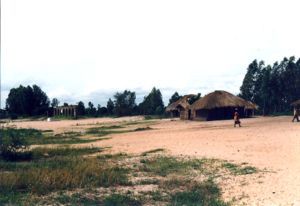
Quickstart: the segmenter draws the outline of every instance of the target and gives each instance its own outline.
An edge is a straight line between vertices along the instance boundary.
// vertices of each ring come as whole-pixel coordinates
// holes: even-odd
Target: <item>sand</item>
[[[235,204],[244,205],[300,205],[300,123],[291,123],[291,117],[257,117],[259,118],[242,119],[242,128],[233,128],[233,121],[220,121],[204,122],[159,120],[156,124],[151,126],[153,130],[111,135],[112,139],[90,143],[94,146],[107,147],[112,147],[110,152],[124,152],[134,154],[138,154],[153,149],[164,148],[169,155],[215,158],[223,159],[239,163],[246,162],[253,166],[265,171],[254,176],[248,175],[243,177],[246,184],[240,185],[230,181],[231,187],[227,186],[223,188],[225,200],[234,197],[243,198]],[[62,131],[75,127],[79,124],[93,124],[101,122],[108,123],[139,120],[142,117],[125,118],[109,119],[109,118],[72,121],[44,122],[22,122],[14,123],[19,127],[26,127],[42,129],[52,129]]]

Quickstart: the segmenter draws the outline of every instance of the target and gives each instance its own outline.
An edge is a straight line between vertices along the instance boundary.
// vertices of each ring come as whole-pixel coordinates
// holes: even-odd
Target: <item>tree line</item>
[[[136,93],[129,90],[126,90],[122,92],[116,92],[113,96],[113,98],[109,98],[106,105],[102,106],[99,103],[96,107],[91,101],[86,106],[83,101],[77,102],[78,110],[77,112],[79,116],[99,117],[104,116],[115,116],[146,115],[164,115],[165,107],[162,95],[160,90],[154,87],[149,94],[145,96],[142,102],[138,104],[136,102]],[[53,109],[61,104],[58,99],[54,98],[50,101],[46,93],[42,91],[40,87],[36,85],[25,87],[21,85],[17,88],[11,89],[6,102],[6,110],[10,117],[14,118],[21,117],[39,116],[46,115],[50,116],[53,112]],[[169,104],[177,100],[181,97],[176,91],[169,100]],[[62,106],[68,106],[68,103],[63,103]]]
[[[297,61],[293,55],[292,57],[288,58],[283,58],[283,60],[279,62],[276,62],[272,65],[265,65],[264,61],[259,61],[255,60],[249,65],[241,87],[240,88],[240,96],[245,99],[253,102],[257,104],[260,108],[260,112],[264,115],[277,114],[290,112],[291,108],[290,104],[294,101],[300,99],[300,57]]]

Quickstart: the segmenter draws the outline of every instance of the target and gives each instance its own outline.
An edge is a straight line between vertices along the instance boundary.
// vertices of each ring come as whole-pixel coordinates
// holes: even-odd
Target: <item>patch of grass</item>
[[[152,128],[150,127],[140,127],[142,128],[137,128],[133,130],[135,131],[139,131],[152,130]]]
[[[243,175],[252,174],[257,172],[257,169],[255,167],[249,166],[239,166],[239,165],[227,162],[225,163],[223,163],[222,166],[223,167],[229,170],[232,174],[237,175]]]
[[[70,156],[76,156],[92,154],[103,151],[103,149],[95,147],[77,148],[67,147],[49,148],[42,147],[38,147],[31,150],[33,155],[33,159],[48,158],[54,157],[57,156],[65,156],[63,157]]]
[[[159,149],[155,149],[144,152],[140,155],[145,156],[149,155],[148,154],[160,152],[164,152],[166,150],[162,148],[157,148]]]
[[[21,138],[27,138],[25,139],[32,138],[38,138],[42,137],[42,132],[40,130],[32,129],[26,129],[8,128],[3,128],[2,127],[1,132],[2,137],[6,137],[11,135],[20,137]]]
[[[146,185],[155,184],[159,184],[160,181],[156,179],[144,179],[142,180],[141,180],[137,183],[140,185]]]
[[[123,126],[119,125],[111,125],[109,126],[103,126],[99,128],[106,130],[117,129],[125,128]]]
[[[68,195],[64,194],[60,195],[59,196],[55,198],[56,202],[57,202],[64,205],[82,205],[89,206],[100,205],[104,202],[99,198],[94,197],[89,197],[81,193],[74,193],[76,194]]]
[[[53,132],[53,130],[43,130],[40,132],[47,133]]]
[[[116,154],[108,154],[98,155],[97,158],[98,159],[101,161],[106,160],[113,160],[111,159],[117,160],[122,159],[126,157],[127,157],[129,156],[125,153],[118,153]]]
[[[5,194],[12,191],[23,193],[29,192],[35,194],[46,194],[53,191],[78,188],[103,187],[122,185],[130,185],[128,177],[129,169],[123,168],[119,166],[108,165],[94,158],[70,157],[57,157],[49,159],[42,159],[42,160],[16,164],[12,167],[6,167],[6,169],[11,169],[0,173],[0,194]]]
[[[148,115],[144,116],[145,121],[146,120],[161,119],[168,118],[166,116],[162,115]]]
[[[191,169],[201,169],[203,162],[200,160],[179,160],[173,157],[170,157],[160,156],[155,158],[147,159],[142,159],[140,162],[144,164],[140,167],[141,171],[154,173],[154,174],[162,176],[166,176],[169,174],[174,173],[185,172]]]
[[[88,134],[95,135],[99,137],[111,134],[123,133],[130,132],[130,130],[112,130],[110,129],[115,129],[117,128],[105,127],[91,127],[93,128],[88,128],[86,132],[86,134]],[[114,127],[123,128],[120,126],[112,126]]]
[[[166,179],[168,180],[161,181],[159,187],[162,188],[170,190],[176,189],[184,187],[188,187],[192,184],[192,180],[191,179],[187,179],[183,177],[175,177],[177,178]]]
[[[18,137],[24,139],[28,145],[34,145],[55,144],[75,144],[88,143],[96,141],[104,140],[104,138],[85,139],[81,138],[82,134],[79,132],[67,132],[59,134],[54,135],[52,134],[52,130],[46,130],[26,129],[8,128],[4,128],[6,129],[1,129],[1,133],[2,137],[5,137],[9,135]]]
[[[42,145],[47,144],[77,144],[88,143],[103,140],[107,139],[108,138],[103,138],[83,139],[82,136],[83,136],[81,133],[77,132],[67,132],[63,133],[54,135],[43,135],[42,137],[38,138],[33,138],[29,139],[29,143],[32,144]]]
[[[191,188],[187,190],[179,192],[177,192],[171,195],[171,204],[169,205],[176,206],[227,206],[228,204],[221,200],[221,193],[219,188],[214,182],[210,181],[204,181],[206,182],[196,184]]]
[[[142,204],[143,203],[139,200],[135,198],[130,195],[118,194],[112,194],[104,199],[104,206],[141,206]]]
[[[157,201],[166,201],[166,197],[162,195],[162,192],[158,190],[154,191],[150,191],[149,193],[151,196],[152,200]]]

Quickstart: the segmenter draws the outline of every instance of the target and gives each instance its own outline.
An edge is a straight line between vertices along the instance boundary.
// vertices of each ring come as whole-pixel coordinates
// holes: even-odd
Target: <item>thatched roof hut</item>
[[[244,117],[249,115],[249,111],[246,110],[254,111],[258,106],[253,103],[245,100],[228,92],[219,90],[208,94],[194,103],[191,107],[193,111],[193,115],[194,119],[205,120],[227,119],[231,119],[234,112],[235,108],[237,108],[241,116]]]
[[[291,106],[295,107],[299,107],[300,105],[300,100],[298,100],[293,102],[292,101]]]
[[[185,95],[181,98],[175,102],[174,102],[171,104],[166,108],[166,112],[172,113],[171,114],[171,116],[174,117],[179,117],[184,120],[190,119],[191,115],[190,106],[191,106],[189,103],[189,99],[195,96],[197,96],[193,94],[188,94],[190,95]]]

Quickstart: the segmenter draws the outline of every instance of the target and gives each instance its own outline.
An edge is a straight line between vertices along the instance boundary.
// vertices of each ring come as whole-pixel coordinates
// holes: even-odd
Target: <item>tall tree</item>
[[[268,114],[286,112],[290,111],[290,104],[294,101],[300,99],[300,59],[296,60],[293,56],[289,58],[285,57],[280,63],[276,62],[271,66],[269,65],[265,66],[262,62],[258,64],[256,60],[252,62],[249,66],[242,85],[241,88],[241,96],[246,99],[254,102],[259,105],[262,114]]]
[[[79,116],[85,115],[85,106],[83,102],[81,101],[79,102],[78,103],[77,111]]]
[[[132,92],[128,90],[126,90],[122,93],[117,92],[114,96],[114,113],[118,116],[125,116],[132,115],[135,113],[136,103],[135,104],[136,97],[135,92]]]
[[[100,103],[99,105],[98,103],[97,110],[97,115],[99,116],[103,116],[107,115],[108,111],[106,107],[101,107]]]
[[[179,95],[177,91],[171,96],[171,98],[169,100],[169,105],[173,103],[174,102],[175,102],[181,98],[183,97]]]
[[[59,104],[59,100],[57,98],[53,98],[51,102],[51,107],[53,107],[53,108],[58,106]]]
[[[114,113],[114,103],[111,99],[110,97],[107,103],[107,114],[109,115],[113,115]]]
[[[18,88],[14,88],[10,90],[10,92],[6,101],[6,108],[9,113],[21,116],[43,115],[48,111],[49,106],[50,102],[45,92],[44,92],[36,85],[24,87],[25,86],[20,85]]]
[[[240,92],[241,90],[240,96],[245,99],[252,101],[254,101],[255,95],[256,86],[256,82],[260,72],[259,63],[258,65],[257,60],[254,60],[248,67],[247,72],[245,76],[241,87],[240,88]],[[262,66],[262,63],[261,64]]]
[[[86,109],[86,113],[90,116],[96,116],[97,112],[97,111],[92,102],[88,102],[88,108]]]
[[[159,115],[163,113],[164,109],[164,104],[162,99],[162,95],[159,89],[157,89],[154,87],[150,93],[146,96],[144,98],[143,102],[139,104],[139,110],[141,114],[148,115],[155,115],[153,114]]]

